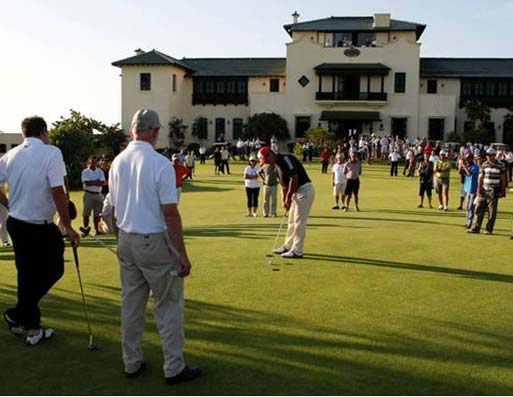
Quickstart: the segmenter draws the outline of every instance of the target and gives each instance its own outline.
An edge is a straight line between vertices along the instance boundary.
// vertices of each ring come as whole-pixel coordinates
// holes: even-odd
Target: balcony
[[[374,101],[387,101],[387,93],[363,92],[316,92],[316,101],[363,101],[369,102]]]
[[[193,105],[248,105],[248,93],[229,93],[231,94],[225,93],[219,94],[193,93]]]
[[[513,107],[513,95],[509,96],[497,96],[499,95],[491,96],[475,96],[461,95],[460,100],[459,107],[461,108],[465,107],[465,103],[469,100],[477,100],[487,105],[492,108],[506,108]]]

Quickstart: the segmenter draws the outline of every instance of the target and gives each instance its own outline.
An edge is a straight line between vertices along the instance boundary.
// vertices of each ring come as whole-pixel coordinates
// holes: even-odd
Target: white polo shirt
[[[127,233],[147,234],[163,232],[167,229],[161,206],[168,204],[177,204],[176,180],[174,168],[167,158],[156,152],[151,144],[143,141],[133,141],[114,159],[109,175],[109,188],[110,200],[114,208],[117,227]]]
[[[9,210],[12,217],[26,222],[35,221],[51,221],[56,213],[56,209],[53,199],[51,190],[53,187],[64,186],[65,166],[61,152],[57,147],[46,144],[38,138],[26,138],[23,143],[8,151],[0,160],[0,184],[8,183],[9,189]]]
[[[98,180],[105,181],[105,176],[103,170],[97,167],[93,170],[88,167],[82,171],[81,178],[82,183],[83,181],[83,189],[90,192],[99,193],[102,191],[102,186],[88,186],[84,183],[87,181],[94,181]]]

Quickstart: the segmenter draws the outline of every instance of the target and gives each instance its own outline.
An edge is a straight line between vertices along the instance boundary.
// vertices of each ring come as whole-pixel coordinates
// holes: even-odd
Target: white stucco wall
[[[157,145],[158,148],[163,148],[168,146],[168,123],[174,117],[182,117],[189,98],[191,98],[192,92],[185,92],[184,85],[185,70],[172,66],[126,66],[122,68],[122,128],[128,133],[130,129],[130,124],[134,113],[141,108],[151,108],[158,112],[162,126]],[[151,73],[151,91],[140,91],[140,73]],[[177,87],[176,92],[172,92],[172,77],[174,73],[177,77]]]
[[[420,45],[410,40],[410,36],[398,34],[398,40],[383,47],[377,48],[359,48],[360,53],[359,57],[348,57],[344,55],[345,48],[327,48],[308,39],[304,39],[287,44],[287,120],[292,131],[296,115],[310,115],[312,119],[312,125],[317,125],[321,111],[326,110],[380,111],[386,133],[390,133],[390,115],[405,115],[409,116],[408,129],[408,137],[417,137],[417,126],[419,83],[419,59]],[[314,67],[322,63],[381,63],[391,68],[389,75],[385,77],[384,91],[388,94],[388,100],[385,106],[374,104],[348,104],[340,103],[327,105],[316,103],[315,94],[318,90],[318,77],[315,73]],[[406,72],[406,93],[402,94],[394,93],[394,72]],[[380,77],[373,77],[372,82],[372,90],[379,93],[381,86]],[[304,75],[311,81],[305,88],[298,83],[299,78]],[[331,91],[328,84],[322,83],[327,91]]]

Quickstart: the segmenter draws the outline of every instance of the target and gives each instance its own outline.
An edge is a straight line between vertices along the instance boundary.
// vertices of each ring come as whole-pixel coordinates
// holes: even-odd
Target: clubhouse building
[[[199,116],[206,119],[207,129],[201,137],[204,142],[236,141],[241,135],[247,118],[255,113],[272,112],[279,114],[287,121],[292,139],[303,137],[306,130],[313,126],[322,126],[336,132],[340,138],[350,133],[387,135],[392,134],[410,138],[425,137],[431,140],[445,140],[450,131],[461,132],[475,128],[466,116],[464,104],[467,99],[477,98],[491,107],[491,120],[488,127],[498,142],[502,140],[504,117],[513,105],[513,59],[467,58],[420,58],[420,40],[426,25],[392,19],[390,14],[376,14],[370,17],[336,17],[300,22],[298,13],[293,13],[293,23],[283,26],[290,37],[285,58],[187,58],[177,59],[156,50],[148,51],[136,50],[136,55],[111,64],[122,69],[122,128],[128,132],[132,115],[138,108],[149,107],[158,111],[163,125],[158,148],[168,147],[168,122],[175,117],[187,124],[186,143],[197,141],[191,134],[192,125]]]

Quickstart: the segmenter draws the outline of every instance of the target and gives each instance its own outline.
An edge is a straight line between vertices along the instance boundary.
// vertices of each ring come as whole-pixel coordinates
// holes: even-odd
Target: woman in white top
[[[258,172],[260,171],[260,167],[257,164],[255,157],[251,156],[249,160],[249,164],[246,168],[244,172],[244,179],[247,198],[247,206],[248,210],[247,217],[257,217],[258,200],[260,188],[260,184],[258,178]]]

